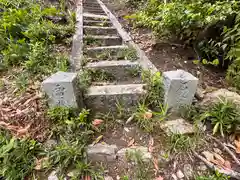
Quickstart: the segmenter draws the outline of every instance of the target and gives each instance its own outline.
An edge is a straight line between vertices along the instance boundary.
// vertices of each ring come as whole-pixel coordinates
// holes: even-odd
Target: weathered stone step
[[[88,109],[90,109],[94,112],[100,112],[104,113],[105,112],[110,112],[108,111],[115,113],[117,112],[117,106],[116,104],[117,102],[123,105],[126,110],[136,106],[139,101],[146,93],[144,89],[144,84],[129,84],[125,85],[118,85],[98,86],[92,86],[89,88],[85,98],[86,98],[85,103]]]
[[[97,45],[97,46],[101,45],[104,46],[108,46],[121,45],[122,44],[122,40],[121,37],[117,36],[84,36],[84,44],[89,45],[87,46],[92,46]]]
[[[128,46],[122,45],[118,46],[104,46],[100,47],[86,48],[86,51],[84,51],[84,54],[88,56],[90,58],[99,58],[99,60],[103,60],[108,59],[108,60],[112,58],[113,59],[126,59],[122,57],[124,56],[124,52],[125,51],[128,49]]]
[[[92,9],[93,10],[88,9],[84,9],[83,12],[91,13],[99,15],[105,15],[105,12],[103,10],[99,9],[100,10],[96,9],[98,10]]]
[[[84,28],[83,30],[85,34],[90,35],[118,35],[117,29],[113,27],[108,27],[92,26],[86,26],[82,27]]]
[[[84,26],[96,26],[107,27],[112,26],[112,25],[111,21],[103,20],[103,21],[89,20],[85,20],[83,23]]]
[[[99,15],[91,13],[83,13],[83,19],[86,20],[109,20],[108,16],[103,15]]]
[[[116,81],[126,82],[131,83],[141,83],[140,72],[141,74],[141,69],[138,62],[134,62],[127,60],[121,60],[117,61],[102,61],[91,63],[87,63],[86,67],[84,68],[96,71],[98,71],[97,70],[106,72],[108,74],[112,75]]]

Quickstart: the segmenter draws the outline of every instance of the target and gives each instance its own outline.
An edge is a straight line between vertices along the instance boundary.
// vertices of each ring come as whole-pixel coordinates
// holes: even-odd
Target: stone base
[[[127,85],[117,85],[97,86],[92,86],[90,87],[85,101],[87,108],[91,109],[94,112],[108,113],[109,112],[116,113],[117,111],[117,106],[116,104],[117,102],[123,106],[126,110],[136,106],[140,99],[146,92],[143,88],[144,84],[129,84]]]

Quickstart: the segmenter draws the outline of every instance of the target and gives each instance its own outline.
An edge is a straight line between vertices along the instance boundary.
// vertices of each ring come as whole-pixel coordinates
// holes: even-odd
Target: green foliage
[[[155,112],[149,111],[148,107],[144,104],[140,104],[139,102],[137,110],[134,115],[135,115],[134,118],[139,126],[141,128],[147,132],[152,132],[154,131],[154,127],[158,127],[160,122],[164,120],[167,116],[167,108],[160,104],[155,108],[159,110],[160,111]],[[152,114],[154,117],[149,118],[147,115],[148,113]]]
[[[143,158],[143,153],[141,151],[135,150],[131,150],[133,151],[128,151],[126,152],[126,156],[128,160],[134,162],[136,168],[134,169],[133,174],[133,178],[131,179],[135,179],[142,180],[150,179],[154,178],[151,176],[153,175],[152,168],[153,170],[152,163],[150,162],[145,162]],[[121,179],[126,180],[130,179],[126,176],[125,176]]]
[[[151,28],[159,35],[171,36],[174,35],[181,39],[195,39],[198,33],[198,30],[213,22],[227,18],[228,15],[236,12],[237,6],[237,2],[233,1],[222,1],[224,2],[216,1],[213,3],[206,2],[205,0],[191,1],[183,0],[185,1],[176,0],[165,4],[162,2],[155,0],[150,0],[145,8],[139,12],[126,18],[134,19],[136,24]]]
[[[67,16],[67,24],[57,24],[46,18],[49,16],[63,17],[61,10],[54,7],[44,7],[39,3],[30,0],[26,1],[20,0],[13,2],[9,0],[2,0],[0,3],[2,9],[5,9],[0,14],[0,44],[1,46],[0,51],[2,57],[0,63],[1,70],[10,66],[21,66],[32,75],[40,77],[53,73],[59,70],[66,71],[68,67],[68,60],[67,56],[58,54],[54,52],[55,47],[54,44],[65,44],[65,39],[71,37],[74,30],[74,26],[75,20],[74,15],[69,13]]]
[[[150,106],[157,107],[161,104],[163,103],[163,86],[162,77],[160,72],[154,73],[156,74],[151,74],[151,72],[149,71],[143,71],[142,76],[143,81],[148,85],[146,85],[147,95],[144,100],[145,104],[149,105]]]
[[[8,133],[4,132],[1,129],[0,136],[0,176],[2,176],[7,180],[15,180],[24,179],[29,175],[30,175],[35,165],[35,162],[36,158],[42,151],[40,144],[33,140],[26,139],[22,139],[20,140],[10,136]]]
[[[213,125],[213,134],[220,132],[223,137],[225,132],[226,133],[234,132],[236,126],[240,124],[240,120],[239,118],[240,113],[239,109],[233,102],[225,100],[226,99],[220,99],[219,102],[216,103],[212,106],[210,108],[209,106],[207,111],[201,115],[201,120],[210,120]]]
[[[220,172],[215,172],[215,174],[214,175],[202,176],[198,176],[194,179],[197,180],[227,180],[231,178],[224,175],[219,173]]]

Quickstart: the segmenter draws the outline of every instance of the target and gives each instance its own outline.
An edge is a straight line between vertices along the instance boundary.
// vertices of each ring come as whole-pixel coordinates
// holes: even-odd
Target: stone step
[[[103,15],[99,15],[91,13],[83,13],[83,19],[86,20],[109,20],[108,16]]]
[[[108,60],[113,59],[111,60],[118,59],[116,60],[122,59],[126,59],[122,56],[124,56],[124,50],[125,52],[128,48],[128,46],[122,45],[118,46],[106,46],[98,47],[86,48],[86,50],[84,52],[85,55],[89,57],[87,58],[98,58],[100,60]]]
[[[118,35],[117,29],[113,27],[109,27],[93,26],[85,26],[82,28],[84,28],[83,30],[86,35]]]
[[[118,36],[84,36],[84,44],[88,46],[100,45],[104,46],[108,46],[121,45],[122,43],[122,39]]]
[[[144,89],[144,84],[128,84],[126,85],[117,85],[97,86],[92,86],[89,88],[85,98],[85,103],[88,109],[90,109],[94,112],[108,113],[107,112],[117,113],[117,102],[124,106],[126,110],[133,108],[146,93]]]
[[[85,67],[87,69],[98,71],[96,70],[107,72],[105,73],[109,74],[114,77],[115,80],[119,83],[119,82],[130,83],[141,83],[141,69],[138,62],[134,62],[127,60],[120,60],[118,61],[102,61],[91,63],[87,63]]]
[[[99,10],[91,9],[93,10],[85,9],[84,8],[83,12],[96,14],[99,15],[105,15],[105,12],[102,10],[101,9]]]
[[[84,26],[96,26],[107,27],[112,26],[112,25],[111,21],[103,20],[103,21],[89,20],[85,20],[83,23]]]

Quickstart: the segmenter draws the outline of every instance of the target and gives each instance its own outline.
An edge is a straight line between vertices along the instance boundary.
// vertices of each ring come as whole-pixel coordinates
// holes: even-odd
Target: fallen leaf
[[[94,145],[98,143],[103,137],[103,135],[98,136],[95,140],[94,140],[92,144]]]
[[[129,147],[133,145],[135,141],[133,137],[129,142],[127,146]]]
[[[94,119],[93,123],[92,121],[93,126],[97,126],[96,127],[102,124],[104,121],[100,119]]]
[[[219,154],[215,153],[214,152],[214,157],[215,157],[218,162],[219,160],[219,163],[223,165],[225,162],[225,161]]]
[[[156,177],[155,180],[164,180],[162,176],[158,176],[160,177]]]
[[[240,141],[239,140],[235,140],[234,142],[236,146],[236,153],[240,154]]]
[[[91,180],[91,177],[89,176],[85,176],[84,180]]]
[[[231,169],[231,163],[230,162],[226,160],[224,163],[225,170],[226,169],[232,170]]]
[[[24,128],[20,129],[17,130],[17,135],[22,136],[27,134],[28,133],[28,129],[29,129],[31,125],[30,124],[28,125]]]
[[[153,115],[154,114],[150,111],[148,111],[144,113],[144,119],[151,119]]]

